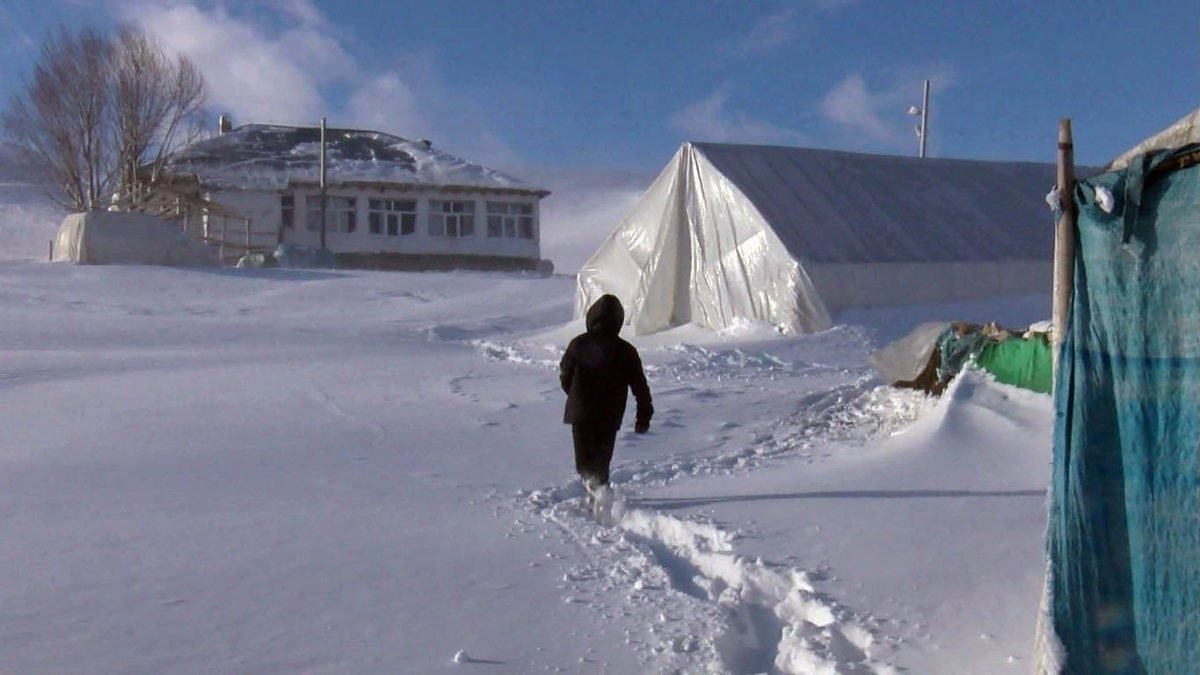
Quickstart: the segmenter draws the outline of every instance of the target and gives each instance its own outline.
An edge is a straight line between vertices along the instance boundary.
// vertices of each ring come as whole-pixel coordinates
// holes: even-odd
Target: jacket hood
[[[589,309],[586,315],[586,328],[589,333],[610,333],[614,335],[618,334],[624,323],[624,309],[619,299],[611,294],[605,294],[598,299]]]

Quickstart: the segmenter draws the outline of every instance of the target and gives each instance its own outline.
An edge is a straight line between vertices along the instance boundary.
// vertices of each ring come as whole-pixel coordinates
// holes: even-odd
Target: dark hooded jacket
[[[587,332],[574,338],[563,355],[559,371],[562,389],[567,395],[564,416],[564,423],[616,429],[621,425],[627,402],[628,393],[631,388],[637,403],[636,421],[641,428],[647,426],[653,413],[650,391],[636,347],[617,336],[624,322],[624,311],[619,299],[612,295],[604,295],[593,304],[586,314]]]

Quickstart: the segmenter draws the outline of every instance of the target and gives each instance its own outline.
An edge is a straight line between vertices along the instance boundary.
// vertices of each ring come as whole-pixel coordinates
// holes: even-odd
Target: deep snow
[[[1043,568],[1041,546],[1049,456],[1050,400],[968,375],[940,401],[879,387],[865,357],[880,342],[929,317],[1043,319],[1045,298],[949,308],[906,308],[858,313],[824,334],[789,339],[751,324],[722,336],[689,327],[635,341],[644,353],[657,410],[650,435],[621,434],[614,463],[618,521],[607,528],[582,513],[554,366],[577,324],[572,323],[573,278],[490,274],[188,270],[0,261],[0,630],[0,672],[113,673],[172,672],[569,672],[990,673],[1027,671]]]
[[[111,673],[177,672],[292,673],[434,672],[733,673],[988,673],[1028,671],[1040,581],[1051,419],[1049,400],[968,374],[940,401],[882,387],[866,364],[869,352],[925,320],[958,319],[1018,324],[1046,317],[1048,298],[845,312],[832,331],[785,339],[766,326],[742,324],[721,335],[689,326],[639,339],[658,410],[650,435],[621,434],[613,468],[619,501],[607,526],[583,513],[554,369],[563,346],[582,327],[571,319],[575,284],[569,276],[84,267],[41,263],[59,218],[34,187],[0,175],[0,621],[0,672]],[[543,254],[569,273],[590,255],[640,193],[637,175],[545,175]]]

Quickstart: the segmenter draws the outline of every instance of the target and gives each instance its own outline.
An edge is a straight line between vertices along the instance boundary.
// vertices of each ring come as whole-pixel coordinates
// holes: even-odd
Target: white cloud
[[[751,28],[736,41],[733,49],[740,55],[747,56],[768,54],[787,44],[795,37],[798,29],[798,11],[792,7],[786,7],[761,17]]]
[[[879,104],[876,96],[867,91],[864,79],[857,74],[849,76],[827,93],[821,103],[821,110],[826,117],[836,123],[868,134],[878,139],[890,139],[894,134],[893,129],[880,117]]]
[[[431,135],[432,125],[425,116],[414,91],[396,72],[384,72],[369,78],[350,94],[344,111],[354,126],[381,130],[396,129],[401,122],[410,135],[423,137]]]
[[[838,11],[854,4],[858,1],[856,0],[813,0],[814,5],[820,10],[828,12]]]
[[[328,112],[320,89],[339,73],[352,68],[352,60],[338,44],[312,25],[296,24],[283,31],[272,32],[248,19],[232,15],[219,6],[207,12],[190,3],[159,2],[140,0],[119,5],[123,19],[135,21],[161,40],[167,48],[188,55],[204,73],[209,84],[210,102],[214,108],[233,114],[236,122],[242,120],[291,122],[311,122]]]
[[[37,43],[31,35],[18,27],[9,10],[0,5],[0,54],[13,54],[24,51],[31,52],[37,50]]]
[[[873,89],[861,74],[851,74],[832,88],[820,102],[820,111],[826,119],[850,132],[866,136],[866,140],[894,146],[910,142],[914,135],[912,130],[914,118],[906,114],[909,106],[921,104],[923,79],[930,79],[935,91],[943,91],[954,84],[953,69],[945,65],[907,69],[902,73],[884,74],[885,84]]]
[[[722,45],[722,50],[744,57],[765,55],[773,53],[802,37],[812,37],[818,20],[808,15],[815,14],[832,14],[853,4],[858,0],[808,0],[809,10],[803,15],[804,7],[794,2],[761,16],[748,30]],[[805,24],[805,18],[812,19]]]
[[[325,27],[329,25],[323,14],[312,0],[268,0],[270,6],[284,14],[290,16],[304,24],[309,25]]]
[[[764,120],[756,119],[740,111],[732,111],[727,109],[732,87],[725,83],[706,98],[689,105],[673,115],[670,119],[671,126],[692,140],[716,142],[730,142],[760,144],[804,144],[809,141],[803,133]]]
[[[244,5],[208,4],[196,0],[112,0],[118,18],[141,24],[169,49],[188,55],[208,79],[210,104],[215,112],[230,112],[235,124],[254,122],[314,124],[324,116],[335,126],[372,128],[411,138],[431,138],[475,161],[492,162],[511,159],[515,154],[488,128],[487,120],[463,111],[441,81],[433,54],[397,54],[396,66],[379,68],[361,63],[348,47],[355,37],[330,22],[312,0],[270,0],[251,7],[254,11],[238,11]]]

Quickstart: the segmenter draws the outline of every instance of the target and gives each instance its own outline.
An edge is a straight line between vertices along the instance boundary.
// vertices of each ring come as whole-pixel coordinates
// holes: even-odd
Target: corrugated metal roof
[[[790,147],[694,143],[694,147],[722,174],[735,184],[773,228],[793,256],[800,260],[825,263],[962,262],[1051,259],[1053,247],[1053,218],[1043,198],[1056,182],[1054,164],[886,156]]]

